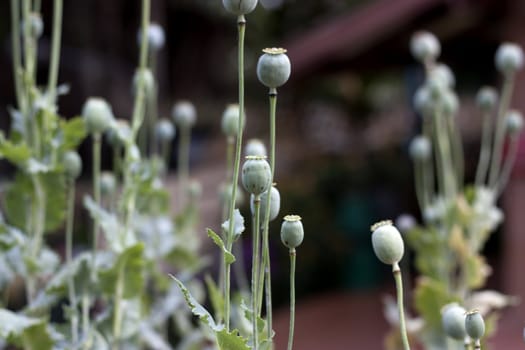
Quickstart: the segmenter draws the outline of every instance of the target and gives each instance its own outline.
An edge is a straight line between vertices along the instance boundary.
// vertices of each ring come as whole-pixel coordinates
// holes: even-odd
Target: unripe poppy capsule
[[[281,200],[279,191],[276,187],[272,186],[270,190],[270,214],[269,218],[272,222],[278,215],[280,210],[280,206]],[[268,191],[266,191],[261,195],[260,200],[261,205],[260,208],[260,214],[262,218],[265,218],[266,216],[267,201]],[[252,214],[255,212],[254,203],[255,196],[251,194],[250,201],[250,207]]]
[[[251,139],[247,141],[244,152],[246,156],[260,156],[265,157],[267,156],[267,152],[266,148],[264,144],[261,140],[257,139]]]
[[[260,82],[269,88],[276,88],[281,86],[287,82],[291,73],[291,64],[284,48],[267,48],[263,50],[264,54],[259,58],[257,66],[257,75]]]
[[[187,101],[179,101],[173,106],[172,113],[172,118],[175,124],[180,127],[187,128],[191,128],[196,122],[196,110],[194,106],[191,102]]]
[[[238,133],[239,109],[239,104],[229,104],[223,113],[221,123],[221,127],[224,134],[228,137],[235,137]],[[243,116],[243,125],[244,121],[245,116]]]
[[[410,144],[409,150],[410,156],[414,161],[423,161],[429,159],[431,155],[432,147],[430,142],[427,137],[421,135],[415,137]]]
[[[484,111],[489,111],[493,110],[496,105],[498,99],[498,95],[496,91],[493,87],[485,86],[478,91],[476,98],[476,102],[479,108]]]
[[[104,99],[100,98],[89,98],[84,105],[82,110],[82,114],[88,131],[92,133],[101,133],[105,131],[110,127],[114,120],[114,117],[110,106]]]
[[[507,114],[505,119],[507,131],[511,136],[514,135],[519,134],[523,128],[523,117],[521,113],[519,111],[515,110],[510,110]]]
[[[425,31],[418,31],[412,36],[410,44],[410,49],[412,54],[414,58],[421,62],[425,62],[427,60],[435,60],[440,54],[441,50],[441,46],[439,41],[435,35],[429,32]]]
[[[256,6],[258,1],[256,0],[223,0],[223,6],[230,12],[238,16],[247,14],[251,12],[255,9]]]
[[[73,151],[69,151],[64,154],[63,161],[65,171],[66,175],[72,179],[76,179],[80,174],[82,170],[82,162],[80,157],[77,152]]]
[[[103,171],[100,176],[100,185],[101,193],[104,195],[110,195],[114,193],[117,186],[115,177],[112,172],[107,171]]]
[[[513,43],[502,43],[496,52],[495,59],[495,63],[496,67],[501,73],[506,75],[515,73],[518,70],[522,68],[524,61],[523,52],[521,47]]]
[[[472,339],[477,340],[481,339],[485,332],[485,324],[483,318],[478,310],[473,310],[466,313],[465,324],[465,328],[467,333]]]
[[[270,187],[271,177],[271,171],[269,163],[266,161],[266,157],[248,156],[245,161],[242,168],[242,183],[246,191],[250,193],[255,195],[259,195],[266,191]]]
[[[158,139],[163,142],[168,142],[172,140],[175,136],[175,128],[172,123],[172,122],[167,119],[160,119],[157,123],[156,125],[155,132]]]
[[[442,323],[443,329],[448,336],[454,339],[458,340],[462,340],[466,337],[465,320],[465,316],[466,310],[462,307],[455,303],[453,303],[445,306],[442,310]]]
[[[304,229],[301,221],[301,217],[297,215],[288,215],[284,217],[280,234],[282,243],[287,247],[291,249],[294,249],[299,246],[302,242],[304,238]]]
[[[372,243],[374,251],[379,260],[388,265],[393,265],[397,263],[402,259],[404,252],[404,243],[400,233],[390,220],[382,221],[375,224],[371,227],[372,232]]]

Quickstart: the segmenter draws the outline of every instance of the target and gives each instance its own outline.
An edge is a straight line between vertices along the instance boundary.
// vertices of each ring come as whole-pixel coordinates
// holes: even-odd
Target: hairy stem
[[[410,350],[410,349],[406,327],[404,309],[403,286],[401,271],[397,262],[393,266],[393,273],[395,281],[397,293],[397,300],[399,316],[400,327],[400,331],[404,350]]]
[[[290,313],[289,334],[288,341],[287,350],[292,350],[293,346],[294,335],[295,319],[295,279],[296,257],[296,252],[295,248],[291,248],[289,253],[290,255]]]
[[[232,251],[233,241],[234,215],[235,201],[237,193],[237,185],[239,174],[243,133],[244,103],[244,43],[246,22],[244,16],[240,15],[237,20],[238,26],[238,79],[239,107],[238,130],[235,153],[233,177],[232,178],[231,197],[228,219],[229,217],[229,224],[226,242],[228,251]],[[229,331],[230,321],[230,287],[231,265],[226,263],[224,277],[224,289],[225,311],[224,309],[226,331]]]

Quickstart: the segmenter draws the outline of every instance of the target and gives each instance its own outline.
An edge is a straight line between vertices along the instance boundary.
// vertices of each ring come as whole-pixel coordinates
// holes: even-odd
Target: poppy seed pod
[[[452,90],[448,90],[446,91],[445,91],[442,97],[442,104],[443,110],[446,115],[452,115],[456,114],[459,108],[459,100],[455,92],[451,91]]]
[[[397,263],[402,259],[404,252],[404,243],[400,233],[390,220],[382,221],[375,224],[371,227],[372,232],[372,243],[374,251],[379,260],[388,265],[393,265]]]
[[[228,137],[233,137],[238,134],[239,104],[229,104],[226,108],[222,115],[221,126],[223,133]],[[245,115],[243,117],[243,127],[244,125]]]
[[[258,1],[256,0],[223,0],[223,5],[227,11],[228,11],[238,16],[247,14],[253,11],[257,5]]]
[[[101,193],[104,195],[110,195],[114,193],[116,188],[116,181],[115,177],[112,172],[107,171],[103,171],[100,176],[100,185]]]
[[[523,117],[522,115],[519,111],[515,110],[511,110],[507,113],[505,121],[507,131],[512,137],[512,135],[516,135],[520,133],[523,128]]]
[[[252,156],[247,156],[242,168],[242,176],[241,178],[243,186],[247,192],[255,195],[259,195],[266,191],[270,187],[271,177],[271,171],[269,163],[266,161],[266,157]]]
[[[301,221],[301,217],[297,215],[288,215],[284,217],[280,233],[282,243],[287,247],[291,249],[294,249],[299,246],[302,242],[304,238],[304,229]]]
[[[165,33],[163,29],[159,24],[155,23],[150,23],[148,29],[147,28],[148,42],[149,48],[154,51],[157,51],[163,48],[165,43]],[[137,42],[140,47],[141,44],[142,37],[141,32],[139,28],[137,35]]]
[[[410,157],[415,161],[423,161],[429,159],[431,155],[432,147],[430,142],[426,136],[420,135],[414,138],[410,144],[409,151]]]
[[[485,324],[483,318],[478,310],[473,310],[466,313],[465,322],[465,328],[467,333],[472,339],[477,340],[481,339],[485,332]]]
[[[92,133],[101,133],[105,131],[110,127],[114,120],[114,117],[110,106],[104,99],[100,98],[89,98],[84,105],[82,110],[82,114],[88,131]]]
[[[281,200],[279,191],[276,187],[272,186],[270,189],[270,214],[269,218],[272,222],[278,215],[280,210],[280,206]],[[260,201],[261,201],[260,212],[261,218],[266,218],[267,200],[268,191],[266,191],[261,195]],[[254,202],[255,196],[252,194],[250,197],[250,208],[253,215],[255,213]]]
[[[176,130],[175,132],[175,128],[170,120],[164,118],[159,120],[156,124],[155,131],[155,133],[158,139],[162,142],[168,142],[172,140],[175,136]]]
[[[436,104],[435,100],[432,96],[429,89],[425,84],[417,89],[414,95],[413,102],[414,108],[420,115],[424,116],[432,114],[435,108]]]
[[[113,146],[123,146],[131,141],[131,129],[128,121],[123,119],[117,119],[115,123],[113,123],[112,128],[108,130],[106,134],[106,138],[108,142]]]
[[[187,101],[179,101],[173,106],[172,113],[172,119],[176,125],[182,128],[191,128],[196,122],[196,110],[194,106],[191,102]]]
[[[281,86],[287,82],[291,73],[291,64],[285,49],[279,48],[267,48],[263,50],[264,54],[259,58],[257,66],[257,75],[260,82],[269,88],[276,88]]]
[[[35,13],[31,13],[30,16],[30,25],[31,35],[36,39],[40,38],[43,33],[44,29],[44,24],[40,15],[41,14]]]
[[[466,310],[462,307],[456,303],[452,303],[443,307],[442,312],[442,323],[443,329],[448,336],[454,339],[459,340],[463,340],[466,335],[465,322],[465,318]]]
[[[436,60],[440,54],[441,50],[441,46],[439,41],[435,35],[429,32],[425,31],[418,31],[412,36],[410,44],[410,50],[414,58],[420,62],[424,62],[428,60]]]
[[[513,43],[504,43],[499,46],[496,52],[495,59],[495,63],[496,67],[501,73],[506,75],[515,73],[518,70],[522,68],[524,62],[523,53],[521,47]]]
[[[478,92],[476,96],[476,102],[479,108],[484,111],[490,111],[494,109],[497,103],[498,97],[496,90],[492,87],[484,86]]]
[[[264,144],[261,140],[257,139],[251,139],[247,141],[244,152],[246,157],[247,156],[258,156],[265,157],[267,156],[267,152],[266,148]]]
[[[137,69],[133,78],[133,93],[137,93],[140,80],[143,85],[144,91],[146,95],[150,96],[154,93],[156,84],[155,79],[150,69],[146,68],[146,69]]]
[[[77,152],[73,151],[69,151],[64,154],[63,160],[64,168],[66,175],[72,179],[76,179],[81,173],[82,169],[82,161],[80,157]]]
[[[433,69],[432,68],[431,75],[436,79],[437,79],[441,80],[444,85],[449,88],[453,88],[454,87],[456,82],[454,74],[449,66],[445,64],[441,63],[438,64],[437,63]]]

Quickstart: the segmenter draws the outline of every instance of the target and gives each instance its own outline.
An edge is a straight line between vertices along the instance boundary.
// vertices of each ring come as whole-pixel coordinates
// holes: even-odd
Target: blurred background
[[[460,122],[465,148],[467,180],[472,181],[478,156],[481,120],[474,107],[474,95],[482,84],[498,85],[500,79],[493,65],[495,49],[503,41],[513,41],[525,46],[525,1],[508,0],[261,0],[257,9],[247,17],[246,58],[247,138],[256,137],[266,141],[268,136],[267,91],[257,80],[254,67],[264,47],[286,47],[292,63],[292,77],[279,91],[277,122],[277,163],[276,178],[282,199],[281,215],[298,214],[303,217],[307,238],[298,252],[296,349],[380,349],[388,327],[382,315],[382,294],[394,292],[390,268],[379,263],[371,250],[369,225],[373,222],[408,212],[419,218],[413,187],[412,165],[407,155],[408,142],[418,131],[419,123],[411,103],[413,91],[423,82],[423,70],[410,55],[408,45],[412,32],[423,29],[435,33],[442,42],[442,60],[456,73],[457,90],[461,100]],[[191,175],[203,183],[204,195],[201,211],[202,227],[218,228],[220,219],[218,189],[224,175],[226,142],[220,132],[220,121],[225,106],[237,100],[236,20],[224,10],[220,0],[152,0],[152,20],[163,26],[166,32],[166,45],[157,58],[157,77],[160,88],[159,115],[169,117],[172,104],[179,99],[190,99],[198,109],[198,123],[192,135]],[[117,118],[129,118],[132,108],[131,83],[138,57],[137,34],[141,2],[125,0],[65,1],[63,43],[59,82],[70,84],[71,92],[60,99],[60,114],[70,117],[79,115],[84,102],[88,96],[101,96],[110,101]],[[506,216],[505,224],[487,245],[486,255],[494,270],[488,286],[525,298],[525,280],[523,276],[525,237],[521,231],[520,215],[525,203],[525,149],[523,145],[513,177],[502,202]],[[278,349],[284,348],[288,318],[288,259],[277,235],[279,222],[273,224],[272,244]],[[5,131],[9,124],[7,108],[15,102],[10,58],[9,19],[9,1],[1,1],[0,7],[0,126]],[[505,312],[501,330],[493,342],[497,348],[516,349],[521,339],[525,308],[521,307]],[[50,32],[48,25],[39,46],[40,75],[43,82],[47,74]],[[525,111],[525,73],[518,76],[513,106]],[[42,0],[44,23],[51,22],[52,1]],[[86,165],[90,162],[90,143],[89,139],[80,149]],[[111,159],[103,159],[105,168],[110,168]],[[174,150],[172,163],[174,169],[177,154]]]

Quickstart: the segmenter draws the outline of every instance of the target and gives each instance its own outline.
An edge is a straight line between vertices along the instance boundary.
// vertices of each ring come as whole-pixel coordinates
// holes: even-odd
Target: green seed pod
[[[245,161],[242,168],[242,178],[241,176],[242,183],[246,191],[250,193],[255,195],[259,195],[266,191],[270,187],[271,177],[271,171],[269,163],[266,161],[266,157],[248,156]]]
[[[63,160],[64,168],[66,175],[72,179],[76,179],[81,173],[82,169],[82,161],[80,157],[77,152],[73,151],[69,151],[64,154]]]
[[[523,52],[521,47],[513,43],[504,43],[499,46],[496,52],[495,59],[495,63],[496,67],[502,74],[507,75],[512,74],[521,69],[524,63]]]
[[[452,303],[447,305],[442,308],[442,323],[443,329],[448,336],[454,339],[459,340],[464,340],[467,334],[465,327],[465,318],[466,310],[462,307],[456,303]]]
[[[436,106],[436,102],[432,95],[428,86],[424,85],[417,89],[414,95],[413,102],[414,108],[417,112],[423,116],[431,115],[434,111]]]
[[[267,48],[263,50],[264,54],[259,58],[257,66],[257,75],[261,83],[269,88],[276,88],[281,86],[287,82],[291,73],[291,64],[285,49],[279,48]]]
[[[472,339],[477,340],[481,339],[485,332],[485,324],[483,318],[477,309],[472,310],[466,313],[465,324],[465,328],[467,333]]]
[[[448,90],[446,91],[445,91],[442,97],[442,104],[443,110],[446,115],[455,115],[457,112],[459,108],[459,100],[457,96],[453,91],[449,90]]]
[[[436,79],[437,79],[441,80],[443,84],[447,87],[452,89],[455,85],[456,82],[454,74],[449,66],[445,64],[441,63],[435,65],[431,72],[431,75]]]
[[[498,99],[498,95],[496,91],[493,87],[485,86],[478,91],[476,98],[476,102],[479,108],[484,111],[492,111],[495,107],[497,103]]]
[[[116,121],[108,131],[106,134],[106,139],[110,145],[115,146],[123,146],[131,142],[131,129],[128,121],[123,119],[117,119]]]
[[[301,221],[301,217],[297,215],[288,215],[284,217],[280,234],[282,243],[287,247],[291,249],[294,249],[299,246],[302,242],[304,238],[304,229]]]
[[[147,69],[137,69],[134,75],[133,80],[133,92],[135,95],[138,91],[139,83],[140,80],[142,82],[145,94],[148,96],[152,96],[154,93],[156,88],[156,84],[154,76],[150,69],[146,68]]]
[[[244,152],[246,157],[247,156],[256,156],[265,157],[267,156],[267,152],[266,148],[264,144],[261,140],[257,139],[251,139],[247,141]]]
[[[157,123],[155,129],[155,133],[157,138],[162,142],[170,142],[175,136],[175,132],[176,134],[175,128],[170,120],[166,119],[160,119]]]
[[[31,35],[36,39],[40,38],[43,33],[44,29],[44,24],[40,15],[41,14],[35,13],[31,13],[30,15]]]
[[[148,39],[148,44],[151,51],[157,51],[163,48],[165,43],[165,33],[162,27],[158,23],[150,23],[147,31]],[[137,34],[137,42],[140,48],[142,37],[140,28]]]
[[[279,191],[276,187],[272,186],[270,190],[271,191],[270,200],[270,221],[273,221],[278,215],[280,210],[280,206],[281,200]],[[265,191],[260,197],[260,215],[263,219],[266,217],[267,199],[268,191]],[[250,208],[253,216],[255,212],[254,203],[255,196],[252,194],[250,197]]]
[[[221,125],[222,130],[226,137],[235,137],[238,133],[239,108],[239,104],[229,104],[226,108],[222,116]],[[245,115],[243,117],[243,127],[244,125]]]
[[[191,128],[196,122],[196,110],[194,106],[191,102],[187,101],[179,101],[173,106],[172,113],[172,119],[176,125],[182,128]]]
[[[115,177],[112,172],[107,171],[103,171],[100,176],[100,187],[102,195],[110,195],[114,193],[116,189],[117,185]]]
[[[238,16],[247,14],[251,12],[256,8],[258,0],[223,0],[223,4],[226,10]]]
[[[507,132],[512,136],[519,134],[523,128],[523,117],[521,113],[519,111],[515,110],[511,110],[507,113],[505,121]]]
[[[431,144],[427,137],[422,135],[419,135],[414,138],[410,144],[409,151],[410,156],[413,161],[422,161],[427,160],[431,157],[432,148]]]
[[[92,133],[102,133],[107,130],[111,126],[114,121],[114,117],[110,106],[104,99],[100,98],[89,98],[84,105],[82,111],[82,115],[84,119],[86,126],[87,130]]]
[[[441,46],[439,41],[435,35],[429,32],[425,31],[419,31],[412,35],[410,46],[410,50],[414,58],[422,63],[428,60],[435,61],[440,54],[441,50]]]
[[[400,233],[390,220],[382,221],[375,224],[371,227],[372,232],[372,243],[374,251],[379,260],[386,264],[391,265],[398,263],[402,259],[404,252],[404,243]]]

